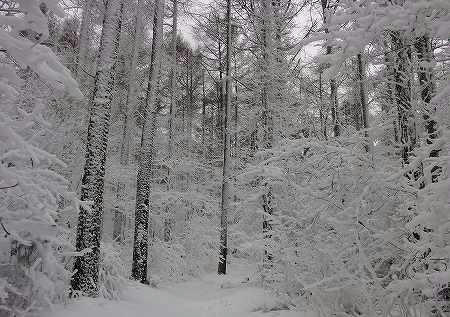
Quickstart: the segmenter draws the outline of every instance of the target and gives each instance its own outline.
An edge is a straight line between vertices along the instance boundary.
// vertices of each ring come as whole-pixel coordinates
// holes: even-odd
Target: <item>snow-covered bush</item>
[[[38,44],[48,35],[46,14],[50,9],[57,14],[62,14],[56,1],[23,1],[5,2],[16,14],[0,15],[0,24],[5,27],[0,29],[0,45],[4,50],[0,65],[0,228],[2,235],[0,247],[0,314],[8,316],[27,315],[64,298],[67,293],[67,284],[70,274],[61,263],[59,259],[68,245],[60,236],[61,230],[57,223],[58,200],[62,197],[69,199],[74,198],[66,192],[67,181],[51,169],[55,166],[64,164],[53,155],[41,149],[39,142],[40,137],[48,131],[49,127],[43,117],[44,106],[37,99],[30,103],[20,103],[18,98],[22,83],[17,74],[17,70],[28,68],[55,91],[64,89],[73,96],[80,97],[81,94],[67,69],[59,63],[57,58],[48,47]]]
[[[122,292],[127,282],[127,277],[129,273],[125,262],[122,258],[119,248],[115,248],[112,244],[102,243],[101,248],[101,262],[99,270],[99,295],[104,298],[111,299],[120,299],[122,295]]]
[[[151,263],[149,264],[151,281],[156,276],[158,280],[165,281],[179,281],[188,280],[201,274],[206,272],[210,272],[216,269],[218,251],[216,242],[217,232],[215,229],[214,217],[213,219],[193,214],[186,225],[179,234],[174,234],[171,241],[167,242],[161,241],[157,239],[153,241],[150,253]]]
[[[271,218],[272,229],[268,237],[254,236],[251,244],[259,249],[267,249],[272,255],[272,262],[268,272],[264,272],[266,285],[274,289],[281,295],[288,295],[298,305],[310,304],[322,316],[329,316],[333,314],[373,316],[384,314],[394,316],[401,311],[415,313],[444,312],[448,303],[448,274],[449,220],[448,182],[446,156],[426,159],[433,148],[446,149],[447,134],[444,130],[432,146],[419,148],[413,161],[402,169],[398,160],[382,154],[386,150],[382,144],[371,149],[384,163],[372,162],[370,154],[364,152],[364,147],[359,138],[336,141],[315,141],[308,139],[290,141],[272,150],[269,158],[248,169],[240,179],[244,184],[255,183],[255,177],[259,177],[259,184],[265,182],[271,189],[273,199],[274,213]],[[260,229],[262,223],[262,186],[253,186],[253,191],[248,193],[244,211],[253,208],[254,217],[258,215]],[[421,161],[424,165],[426,186],[418,188],[415,180],[404,177]],[[438,164],[442,169],[438,182],[431,182],[431,175],[425,171]]]
[[[169,162],[171,167],[170,172],[170,190],[167,190],[167,184],[160,181],[160,191],[157,184],[154,185],[151,197],[152,205],[152,223],[153,239],[149,253],[150,262],[149,267],[150,282],[155,275],[160,282],[169,281],[178,281],[187,280],[206,272],[216,271],[217,267],[218,248],[217,243],[217,211],[218,203],[214,196],[217,184],[217,178],[215,174],[215,170],[198,163],[195,159],[190,158],[177,162]],[[155,173],[155,179],[166,180],[168,170],[164,170],[158,174]]]

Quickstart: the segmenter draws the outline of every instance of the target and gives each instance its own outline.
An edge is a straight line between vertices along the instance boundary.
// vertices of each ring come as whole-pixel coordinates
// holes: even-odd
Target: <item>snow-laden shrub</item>
[[[4,296],[0,297],[0,312],[8,316],[32,315],[42,309],[50,306],[55,302],[62,302],[67,299],[68,291],[68,282],[70,278],[70,273],[63,266],[58,256],[58,252],[54,252],[56,247],[61,247],[61,241],[53,240],[43,240],[39,238],[33,238],[28,245],[13,239],[11,246],[11,254],[10,261],[0,263],[0,268],[1,292]]]
[[[101,248],[101,261],[99,269],[99,296],[109,299],[119,299],[123,296],[123,291],[127,283],[127,276],[129,272],[126,264],[122,257],[120,249],[109,243],[102,243]]]
[[[273,289],[282,296],[288,295],[297,306],[309,304],[322,316],[329,316],[333,314],[369,316],[407,314],[417,314],[444,313],[448,306],[449,223],[450,219],[448,195],[449,189],[446,155],[430,159],[429,154],[434,146],[446,150],[447,133],[442,132],[441,137],[428,147],[422,147],[408,166],[401,168],[399,160],[384,155],[383,145],[375,146],[372,150],[383,162],[373,162],[358,139],[346,139],[344,144],[333,141],[295,140],[272,150],[268,158],[247,169],[239,180],[252,190],[244,192],[247,198],[241,206],[242,214],[251,212],[260,232],[242,245],[251,245],[261,250],[268,250],[272,256],[271,264],[263,272],[265,285]],[[274,215],[270,216],[263,214],[261,197],[269,187],[273,198]],[[408,175],[421,165],[423,169],[423,185]],[[265,239],[261,235],[263,216],[270,221],[272,228]],[[436,165],[441,167],[439,180],[433,183],[430,171]]]
[[[169,243],[157,240],[153,244],[150,251],[151,261],[151,266],[150,281],[155,287],[161,281],[180,281],[184,279],[187,271],[185,259],[186,257],[186,253],[183,246],[177,242]]]

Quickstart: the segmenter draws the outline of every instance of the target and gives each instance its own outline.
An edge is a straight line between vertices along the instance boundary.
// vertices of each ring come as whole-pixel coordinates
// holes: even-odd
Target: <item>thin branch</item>
[[[17,182],[16,184],[15,184],[11,186],[0,187],[0,190],[13,188],[19,185],[18,184]]]
[[[3,229],[4,230],[6,234],[5,237],[9,236],[7,235],[11,235],[11,234],[5,227],[2,221],[2,218],[0,218],[0,224]]]

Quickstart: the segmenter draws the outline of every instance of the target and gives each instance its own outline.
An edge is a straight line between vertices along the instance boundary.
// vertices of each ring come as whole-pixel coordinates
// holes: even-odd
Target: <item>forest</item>
[[[182,317],[359,317],[450,317],[450,182],[448,176],[450,128],[450,0],[0,0],[0,317]]]

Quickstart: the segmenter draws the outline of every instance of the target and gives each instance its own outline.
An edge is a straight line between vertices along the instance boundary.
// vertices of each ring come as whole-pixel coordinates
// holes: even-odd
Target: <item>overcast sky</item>
[[[301,39],[305,35],[305,30],[309,27],[311,22],[311,18],[310,14],[316,19],[320,19],[319,13],[314,11],[304,10],[299,14],[295,20],[296,27],[293,31],[295,36],[297,40]],[[194,21],[186,14],[182,13],[179,19],[179,31],[186,40],[190,42],[193,46],[197,46],[197,42],[193,34],[192,27]],[[303,48],[301,55],[303,60],[308,61],[317,54],[320,49],[316,44],[310,44]],[[190,10],[196,11],[195,10],[199,11],[202,9],[198,6],[206,5],[212,0],[193,0],[190,6]]]

